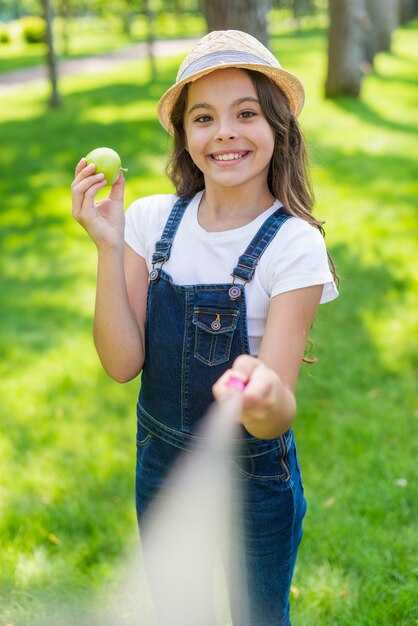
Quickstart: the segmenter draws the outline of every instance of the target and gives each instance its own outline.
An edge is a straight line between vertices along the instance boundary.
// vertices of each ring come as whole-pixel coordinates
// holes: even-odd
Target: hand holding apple
[[[101,147],[94,150],[80,160],[75,169],[75,178],[72,184],[72,210],[74,218],[84,227],[98,248],[117,248],[123,251],[124,239],[124,225],[125,221],[124,208],[124,189],[125,183],[122,171],[120,157],[113,149]],[[99,190],[105,188],[108,184],[112,186],[108,197],[97,201],[95,197]]]

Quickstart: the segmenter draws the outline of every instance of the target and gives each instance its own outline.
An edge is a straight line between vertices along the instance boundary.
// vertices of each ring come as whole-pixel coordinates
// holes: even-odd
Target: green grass
[[[135,538],[133,491],[136,381],[122,387],[108,379],[100,368],[91,339],[96,255],[85,234],[70,216],[69,187],[77,158],[98,145],[112,145],[122,156],[128,170],[128,202],[141,195],[172,190],[162,174],[169,141],[154,117],[156,100],[175,75],[176,60],[158,61],[159,80],[150,84],[145,64],[129,62],[111,73],[94,77],[65,77],[61,82],[65,105],[58,111],[46,110],[47,94],[42,82],[1,97],[0,132],[3,148],[0,152],[0,309],[0,420],[0,531],[2,550],[0,576],[0,625],[81,624],[108,588],[116,588],[122,560]],[[326,220],[327,241],[341,276],[339,300],[321,309],[312,334],[319,363],[303,368],[298,389],[299,414],[296,425],[308,504],[305,534],[294,580],[293,621],[295,626],[410,626],[417,623],[416,590],[416,437],[416,309],[417,146],[416,89],[418,60],[415,44],[418,23],[395,33],[393,53],[378,56],[376,72],[365,79],[362,100],[322,100],[326,41],[319,29],[280,34],[272,42],[281,64],[300,75],[309,94],[301,120],[311,145],[318,216]],[[69,618],[63,606],[77,607]],[[123,609],[116,623],[125,624]]]

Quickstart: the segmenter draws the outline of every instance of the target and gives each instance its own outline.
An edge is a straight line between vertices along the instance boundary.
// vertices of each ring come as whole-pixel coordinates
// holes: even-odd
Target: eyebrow
[[[245,102],[253,102],[259,104],[261,104],[257,98],[250,96],[246,96],[236,100],[232,103],[231,108],[239,106]],[[197,109],[213,109],[214,107],[208,103],[202,102],[204,103],[196,103],[189,109],[188,114],[190,114]]]

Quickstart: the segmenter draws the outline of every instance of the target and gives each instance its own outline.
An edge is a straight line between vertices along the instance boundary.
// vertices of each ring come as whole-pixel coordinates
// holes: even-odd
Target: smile
[[[237,160],[245,156],[250,152],[247,151],[245,152],[231,152],[219,154],[213,154],[211,155],[214,160],[219,161],[232,161]]]

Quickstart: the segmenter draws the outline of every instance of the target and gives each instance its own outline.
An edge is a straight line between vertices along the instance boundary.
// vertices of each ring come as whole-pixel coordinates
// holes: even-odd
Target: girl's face
[[[186,147],[193,161],[202,172],[205,180],[205,186],[212,185],[231,188],[249,183],[260,185],[260,190],[267,188],[267,178],[275,140],[273,130],[263,114],[254,85],[247,73],[239,69],[226,69],[213,72],[190,84],[184,116],[184,126],[186,137]]]

